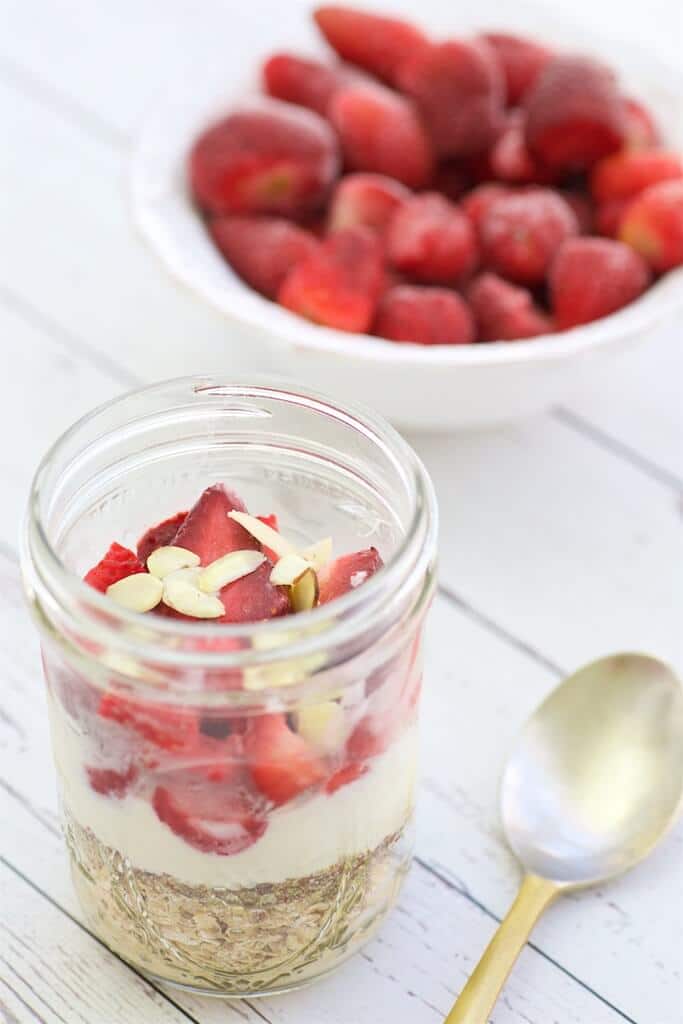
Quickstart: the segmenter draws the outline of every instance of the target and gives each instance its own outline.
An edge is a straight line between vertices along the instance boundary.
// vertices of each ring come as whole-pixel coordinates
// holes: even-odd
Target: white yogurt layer
[[[322,794],[288,804],[269,813],[267,831],[249,848],[231,856],[203,852],[189,845],[158,819],[149,801],[131,794],[120,799],[100,795],[90,788],[83,766],[83,742],[67,715],[49,699],[55,760],[64,804],[77,823],[92,830],[100,841],[118,851],[137,868],[155,873],[166,873],[185,883],[230,888],[280,882],[325,870],[343,858],[371,850],[403,827],[413,810],[417,755],[417,728],[411,726],[386,752],[369,762],[369,772],[330,795]]]

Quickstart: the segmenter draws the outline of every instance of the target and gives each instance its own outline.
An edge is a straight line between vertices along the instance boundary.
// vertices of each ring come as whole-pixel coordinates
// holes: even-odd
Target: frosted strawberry
[[[595,200],[601,203],[613,200],[625,200],[631,198],[653,185],[669,180],[683,179],[683,156],[671,151],[649,149],[651,150],[627,150],[606,158],[594,166],[590,179],[590,189]]]
[[[473,269],[478,259],[478,246],[475,233],[468,218],[461,209],[436,193],[426,193],[408,199],[395,214],[389,226],[386,238],[386,248],[389,261],[398,271],[423,282],[439,284],[452,284]]]
[[[578,234],[578,225],[572,209],[559,194],[549,189],[536,188],[499,199],[491,206],[482,223],[480,233],[484,263],[488,268],[513,281],[529,284],[541,283],[559,246],[565,239]]]
[[[411,195],[410,191],[398,181],[383,175],[364,173],[355,173],[346,176],[338,183],[332,197],[329,216],[329,230],[334,231],[346,228],[360,226],[370,228],[381,234],[386,228],[394,213]]]
[[[265,89],[268,94],[278,99],[306,107],[324,116],[333,93],[350,79],[343,69],[288,53],[278,53],[271,56],[265,63],[262,71]]]
[[[86,574],[84,581],[96,589],[104,593],[107,588],[120,580],[136,573],[144,572],[145,568],[138,558],[135,553],[114,541],[99,563]]]
[[[364,583],[382,567],[383,562],[376,548],[373,547],[343,556],[329,563],[318,572],[319,592],[319,604],[325,604],[355,589]]]
[[[137,557],[144,567],[150,554],[159,547],[170,545],[187,517],[188,512],[180,512],[147,530],[139,540],[137,546]]]
[[[531,292],[524,288],[516,286],[492,273],[483,273],[473,281],[467,291],[467,296],[478,327],[479,341],[512,341],[539,336],[549,333],[553,330],[549,317],[535,305]]]
[[[489,151],[488,158],[493,176],[498,180],[518,184],[536,183],[541,184],[552,182],[556,177],[556,173],[542,165],[530,152],[526,142],[524,113],[520,110],[515,110],[508,113],[506,126]]]
[[[326,5],[318,8],[314,14],[317,25],[329,43],[341,57],[383,79],[393,83],[396,79],[398,70],[404,61],[427,43],[426,37],[415,27],[404,21],[338,5]]]
[[[629,204],[622,217],[619,229],[619,238],[641,254],[654,271],[663,272],[683,264],[683,180],[661,182],[646,189]]]
[[[550,49],[524,37],[506,33],[495,32],[484,34],[482,38],[492,47],[499,61],[505,78],[507,102],[509,106],[517,106],[554,54]]]
[[[153,745],[168,751],[177,752],[190,750],[195,746],[199,733],[197,716],[191,710],[128,697],[112,692],[102,694],[98,710],[99,715],[103,718],[115,722],[131,730]]]
[[[246,507],[240,498],[219,483],[206,488],[184,520],[173,540],[174,545],[188,549],[198,555],[202,565],[206,566],[227,553],[232,551],[259,548],[258,541],[239,524],[227,515],[231,511],[246,512]]]
[[[624,100],[626,113],[626,147],[633,149],[644,149],[656,146],[660,143],[660,134],[653,116],[642,103],[630,98]]]
[[[477,186],[465,195],[462,200],[460,206],[468,217],[478,235],[483,221],[489,210],[495,201],[504,196],[514,194],[514,190],[510,186],[492,182],[488,182]]]
[[[399,342],[413,342],[423,344],[466,344],[474,341],[475,333],[473,318],[467,305],[456,292],[442,288],[399,285],[386,291],[380,303],[373,332],[380,337]]]
[[[596,211],[593,203],[590,197],[578,189],[572,189],[569,188],[557,190],[562,197],[572,210],[575,216],[580,234],[589,235],[593,233]]]
[[[277,805],[283,804],[323,781],[326,773],[324,764],[305,740],[290,729],[284,716],[279,714],[260,716],[251,722],[243,738],[246,761],[254,783],[258,789],[268,800]]]
[[[602,238],[574,238],[566,241],[560,248],[553,262],[549,278],[551,301],[558,328],[562,330],[598,319],[616,311],[636,299],[649,285],[650,275],[647,265],[640,255],[621,242]]]
[[[230,216],[214,218],[209,224],[209,231],[217,246],[239,276],[250,286],[269,298],[274,299],[285,277],[294,265],[313,254],[317,249],[318,241],[312,233],[283,218]]]
[[[272,99],[264,99],[241,108],[206,129],[195,142],[189,157],[189,177],[194,197],[201,208],[212,214],[239,213],[265,213],[302,216],[321,207],[338,172],[339,163],[337,143],[328,123],[313,111]]]

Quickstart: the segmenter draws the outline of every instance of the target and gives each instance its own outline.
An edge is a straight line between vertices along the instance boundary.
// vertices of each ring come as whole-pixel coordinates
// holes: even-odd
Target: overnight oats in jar
[[[249,995],[286,990],[330,971],[367,940],[394,902],[411,857],[423,624],[434,584],[436,517],[432,487],[417,457],[392,429],[374,417],[295,389],[191,377],[134,392],[97,410],[72,427],[49,452],[35,476],[24,541],[24,575],[28,597],[40,629],[53,745],[66,836],[77,895],[90,925],[113,950],[149,975],[210,994]]]

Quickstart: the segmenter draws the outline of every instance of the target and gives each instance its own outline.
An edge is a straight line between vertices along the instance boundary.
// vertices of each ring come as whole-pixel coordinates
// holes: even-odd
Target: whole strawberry
[[[590,179],[591,192],[595,200],[600,203],[613,200],[627,200],[651,186],[663,181],[683,179],[683,157],[677,153],[669,151],[653,150],[627,150],[613,155],[602,160],[593,167]]]
[[[385,231],[394,213],[411,195],[410,191],[399,182],[386,176],[368,173],[356,173],[347,175],[339,181],[332,196],[329,213],[328,227],[330,231],[357,226],[369,227],[381,233]]]
[[[640,255],[621,242],[603,238],[581,237],[569,239],[561,246],[553,262],[549,277],[551,302],[557,325],[560,330],[587,323],[613,313],[636,299],[648,287],[650,275],[647,265]]]
[[[506,86],[507,102],[509,106],[517,106],[533,84],[553,55],[549,49],[529,39],[506,33],[486,33],[482,37],[494,50],[502,68]]]
[[[406,59],[428,43],[421,31],[405,21],[338,5],[326,5],[318,8],[314,14],[315,21],[328,42],[342,58],[391,83],[395,82],[399,67]]]
[[[578,224],[574,213],[568,203],[557,193],[549,189],[536,188],[500,198],[493,203],[481,223],[482,258],[485,265],[510,280],[527,284],[542,283],[559,245],[566,239],[578,234]]]
[[[467,296],[478,327],[479,341],[511,341],[534,337],[549,333],[553,330],[550,318],[535,305],[531,294],[527,289],[511,284],[493,273],[486,272],[474,279],[467,291]]]
[[[295,264],[312,255],[321,243],[309,232],[284,218],[227,216],[214,218],[208,225],[210,233],[216,245],[239,276],[253,288],[274,300],[284,279]]]
[[[265,63],[262,70],[263,81],[266,92],[275,98],[306,107],[325,116],[330,99],[336,90],[348,83],[350,76],[343,68],[330,66],[314,60],[287,53],[275,53]]]
[[[674,180],[651,186],[632,201],[624,213],[620,222],[619,237],[640,254],[655,271],[663,272],[683,264],[683,180]]]
[[[454,291],[433,287],[398,285],[387,290],[381,299],[373,330],[377,336],[399,342],[411,342],[423,344],[466,344],[475,341],[475,329],[472,315],[465,301]]]
[[[504,196],[514,194],[513,187],[495,182],[487,182],[477,186],[463,196],[460,206],[470,220],[477,233],[480,231],[482,223],[489,210],[496,200]]]
[[[475,232],[468,218],[459,207],[436,193],[426,193],[409,198],[397,211],[390,222],[385,241],[388,260],[399,272],[420,281],[430,283],[452,284],[475,268],[478,257],[478,247]]]

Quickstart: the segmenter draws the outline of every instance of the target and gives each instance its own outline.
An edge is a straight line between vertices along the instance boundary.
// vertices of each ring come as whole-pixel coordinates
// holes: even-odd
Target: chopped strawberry
[[[291,610],[287,588],[273,585],[270,581],[272,566],[271,561],[266,561],[253,572],[229,584],[220,591],[219,597],[225,608],[225,614],[217,622],[256,622],[287,614]]]
[[[461,209],[436,193],[425,193],[411,198],[396,212],[389,226],[386,238],[387,256],[392,265],[401,272],[421,281],[439,284],[452,284],[472,270],[478,260],[478,247],[475,233],[468,218]]]
[[[138,768],[132,764],[123,772],[107,768],[97,768],[90,766],[86,766],[86,771],[91,788],[100,795],[122,798],[128,791],[130,787],[138,777]]]
[[[400,20],[336,5],[318,7],[314,14],[315,21],[329,43],[341,57],[381,78],[394,83],[400,65],[418,49],[426,45],[427,40],[423,33],[409,23]]]
[[[642,192],[646,188],[664,181],[683,178],[683,157],[673,151],[653,150],[626,150],[608,157],[596,164],[591,172],[590,185],[591,193],[597,202],[628,199]]]
[[[278,301],[287,308],[315,322],[339,329],[354,332],[366,332],[372,323],[378,299],[383,287],[383,254],[381,245],[374,232],[366,228],[350,228],[333,233],[321,247],[317,254],[297,265],[287,276],[278,295]]]
[[[367,765],[356,762],[350,762],[332,774],[325,784],[325,792],[329,795],[333,794],[343,787],[355,781],[359,778],[366,774],[369,769]]]
[[[185,511],[178,513],[146,531],[137,543],[137,554],[141,563],[145,565],[150,554],[159,547],[170,545],[189,514]]]
[[[683,264],[683,179],[654,185],[644,191],[629,204],[622,217],[619,230],[619,238],[641,254],[655,271],[663,272]]]
[[[574,171],[588,169],[599,159],[621,148],[625,138],[627,127],[624,103],[618,91],[615,76],[609,68],[589,58],[559,55],[547,63],[524,100],[527,145],[537,158],[558,171]]]
[[[473,318],[465,301],[455,292],[443,288],[399,285],[384,293],[379,306],[373,332],[380,337],[399,342],[413,342],[423,344],[466,344],[474,341],[475,333]]]
[[[145,571],[145,567],[140,561],[134,552],[115,542],[113,542],[99,563],[86,574],[84,581],[96,589],[104,593],[109,586],[128,576]]]
[[[464,196],[461,203],[461,207],[468,217],[476,232],[479,233],[482,221],[495,201],[500,198],[515,193],[511,187],[493,182],[489,182],[477,186]]]
[[[577,190],[566,188],[568,189],[560,189],[559,193],[571,208],[575,216],[580,234],[588,235],[593,233],[594,224],[596,211],[589,196],[582,192]]]
[[[266,525],[277,532],[279,532],[279,526],[277,514],[272,513],[264,516],[258,516],[257,518]],[[270,548],[263,544],[263,550],[267,557],[272,563],[276,563],[280,556]]]
[[[525,117],[522,110],[509,111],[506,126],[494,143],[488,155],[493,176],[500,181],[522,184],[530,183],[545,184],[552,182],[557,176],[553,171],[545,167],[532,155],[527,146],[525,132]]]
[[[614,312],[637,298],[649,284],[650,276],[647,265],[640,255],[621,242],[602,238],[583,238],[567,239],[560,248],[551,267],[549,282],[552,305],[559,329],[565,329],[592,321]]]
[[[511,341],[543,335],[552,332],[551,320],[534,304],[532,295],[527,289],[516,286],[491,273],[484,273],[475,279],[470,286],[467,293],[473,313],[478,325],[480,341]]]
[[[289,728],[285,716],[278,714],[260,716],[251,722],[244,736],[245,755],[253,781],[260,791],[271,801],[277,805],[282,805],[325,779],[324,764],[304,740]]]
[[[600,235],[612,238],[617,238],[622,218],[626,209],[632,200],[624,199],[613,199],[598,204],[596,209],[595,220],[595,224],[596,232]]]
[[[505,80],[507,102],[509,106],[516,106],[536,80],[541,72],[553,55],[551,50],[529,39],[511,34],[509,33],[484,33],[483,38],[495,52],[502,68]]]
[[[655,120],[649,111],[639,102],[630,98],[625,98],[626,116],[626,146],[631,149],[642,149],[657,146],[660,140],[660,135]]]
[[[198,722],[196,714],[185,708],[174,707],[130,698],[109,691],[101,696],[98,712],[101,717],[116,722],[125,727],[131,729],[156,746],[169,751],[188,751],[196,744],[198,736]]]
[[[419,49],[400,68],[400,88],[418,102],[438,156],[461,157],[482,152],[490,146],[500,130],[503,114],[504,85],[501,71],[493,52],[487,44],[479,40],[469,41],[452,41]]]
[[[186,548],[198,555],[202,565],[206,566],[220,557],[234,550],[259,549],[258,541],[240,525],[227,515],[231,510],[246,512],[246,506],[237,495],[229,491],[220,483],[206,488],[189,513],[172,541],[174,545]]]
[[[329,563],[318,572],[319,592],[319,604],[326,604],[363,584],[371,576],[382,567],[383,562],[376,548],[373,547],[343,556]]]
[[[246,773],[240,773],[240,778],[232,777],[228,780],[211,780],[202,772],[187,770],[170,774],[167,780],[153,791],[152,804],[159,819],[188,844],[201,851],[227,856],[239,853],[253,845],[266,832],[267,820],[262,801],[250,788]]]
[[[347,82],[349,77],[341,68],[336,68],[318,61],[287,53],[278,53],[271,56],[264,65],[262,71],[265,89],[268,94],[278,99],[306,107],[324,116],[331,98],[335,91]]]
[[[343,177],[337,185],[331,201],[329,217],[329,230],[333,231],[358,226],[370,228],[381,234],[386,228],[393,214],[410,196],[410,191],[399,182],[384,175],[365,173],[354,173]]]
[[[283,218],[226,216],[213,218],[208,225],[209,231],[218,248],[239,276],[250,286],[271,299],[275,298],[284,279],[292,266],[316,253],[319,243],[312,233]]]
[[[346,753],[351,762],[362,763],[384,752],[389,745],[394,735],[396,723],[393,716],[383,720],[378,717],[366,716],[357,724],[347,742],[346,747]]]
[[[264,99],[233,112],[204,131],[194,144],[189,159],[189,173],[193,194],[201,209],[214,214],[239,213],[265,213],[298,216],[316,209],[322,204],[339,169],[338,148],[329,124],[315,112],[273,99]]]
[[[415,188],[424,187],[430,180],[433,170],[433,153],[430,141],[412,101],[396,92],[375,83],[361,84],[344,87],[335,93],[329,105],[328,115],[339,136],[346,164],[352,170],[373,172],[393,178],[407,186]]]
[[[535,188],[527,191],[501,198],[492,204],[481,225],[481,237],[483,260],[486,266],[510,280],[527,284],[541,283],[558,247],[566,239],[579,233],[575,215],[564,199],[556,192],[549,189]]]

